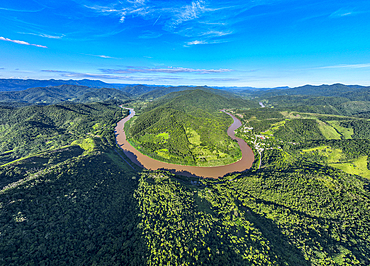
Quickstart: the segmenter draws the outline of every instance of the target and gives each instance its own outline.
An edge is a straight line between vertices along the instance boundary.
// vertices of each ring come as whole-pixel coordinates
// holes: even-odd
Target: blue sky
[[[112,83],[227,86],[251,86],[256,87],[297,86],[307,84],[328,84],[337,83],[370,85],[370,0],[329,0],[325,1],[309,0],[296,1],[290,0],[252,0],[216,1],[212,0],[174,1],[124,0],[117,1],[69,0],[1,0],[0,8],[0,78],[71,79],[97,79]]]

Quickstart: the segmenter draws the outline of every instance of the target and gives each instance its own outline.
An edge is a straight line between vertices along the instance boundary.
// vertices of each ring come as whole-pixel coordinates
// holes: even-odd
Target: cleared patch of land
[[[322,121],[318,120],[317,119],[319,129],[323,136],[327,139],[341,139],[341,134],[339,134],[336,130],[336,129]]]
[[[352,139],[352,136],[354,132],[352,128],[347,128],[340,126],[340,121],[330,121],[327,123],[330,123],[342,136],[346,139]]]
[[[340,169],[347,173],[362,176],[362,177],[370,179],[370,171],[367,167],[367,160],[368,156],[362,156],[350,162],[342,163],[333,163],[329,165],[331,166]]]

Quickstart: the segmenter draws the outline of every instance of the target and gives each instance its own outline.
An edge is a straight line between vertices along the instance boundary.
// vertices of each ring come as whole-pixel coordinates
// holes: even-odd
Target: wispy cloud
[[[115,17],[119,22],[124,23],[129,19],[139,17],[145,20],[152,21],[153,31],[149,35],[146,31],[139,35],[139,38],[157,38],[163,35],[163,31],[195,39],[200,37],[209,44],[218,43],[213,41],[214,40],[234,33],[238,30],[232,27],[236,24],[240,22],[239,14],[248,10],[255,6],[264,4],[276,1],[277,0],[267,0],[251,1],[237,0],[232,2],[226,1],[200,0],[193,0],[190,2],[182,0],[171,2],[159,0],[155,1],[134,0],[122,2],[124,1],[111,2],[105,5],[98,5],[91,2],[83,5],[83,6],[97,15],[104,16]]]
[[[206,82],[204,83],[211,82],[235,82],[241,80],[238,78],[202,78],[200,79],[190,79],[191,81]]]
[[[200,77],[195,78],[178,76],[158,75],[157,74],[153,75],[138,76],[130,75],[118,75],[106,74],[86,73],[82,73],[70,71],[56,70],[42,70],[42,72],[49,73],[57,74],[61,77],[65,78],[80,79],[85,79],[114,80],[124,82],[150,83],[153,84],[193,84],[202,84],[202,85],[206,84],[224,82],[235,82],[240,81],[240,78],[214,77],[210,77],[206,78]]]
[[[83,78],[109,80],[120,80],[124,81],[145,82],[157,82],[169,80],[169,81],[174,80],[178,80],[182,78],[178,77],[158,76],[147,76],[143,77],[129,76],[121,76],[106,74],[84,73],[74,72],[70,71],[52,70],[41,70],[42,72],[59,74],[61,77],[72,78]]]
[[[187,42],[187,46],[196,45],[203,44],[207,44],[207,42],[206,41],[202,41],[194,40],[196,41]]]
[[[187,42],[185,45],[184,43],[184,47],[189,47],[194,45],[211,44],[216,44],[228,42],[231,40],[229,39],[224,38],[222,39],[215,39],[204,41],[206,40],[198,40]]]
[[[204,74],[211,74],[229,72],[234,70],[228,69],[198,69],[188,68],[178,67],[156,68],[141,68],[129,67],[131,68],[121,69],[100,69],[101,72],[108,74],[118,74],[139,73],[161,73],[174,74],[185,73]]]
[[[52,39],[61,39],[65,36],[64,34],[60,35],[52,35],[41,33],[24,32],[18,32],[19,34],[30,35],[38,36],[40,37]]]
[[[192,1],[190,5],[186,5],[179,9],[175,11],[175,15],[174,16],[166,25],[170,28],[175,27],[180,24],[186,21],[193,20],[199,17],[202,13],[206,12],[205,1],[203,0],[195,0],[197,1]]]
[[[370,67],[370,63],[366,63],[368,64],[345,64],[329,66],[319,67],[319,69],[333,69],[344,68],[353,69],[364,68],[368,68]]]
[[[100,55],[88,54],[84,54],[90,56],[98,57],[106,59],[121,59],[119,58],[118,58],[106,55]]]
[[[122,23],[124,22],[129,11],[129,9],[125,7],[120,5],[111,4],[107,6],[95,5],[85,5],[83,6],[98,13],[105,16],[111,16],[111,15],[119,17],[119,22]]]
[[[14,9],[10,8],[0,7],[0,10],[8,11],[17,12],[23,12],[30,13],[39,12],[43,10],[45,8],[34,10],[18,9]]]
[[[47,48],[47,47],[43,45],[33,44],[23,41],[17,40],[13,40],[8,38],[2,37],[0,37],[0,40],[11,42],[24,45],[33,46],[43,48]]]
[[[108,59],[113,59],[113,57],[104,55],[95,55],[98,57]]]
[[[162,34],[157,32],[151,31],[144,31],[142,35],[139,36],[139,38],[144,39],[149,39],[160,38],[158,37],[162,36]]]
[[[332,13],[330,16],[332,18],[344,17],[358,14],[360,12],[356,12],[352,10],[342,8]]]

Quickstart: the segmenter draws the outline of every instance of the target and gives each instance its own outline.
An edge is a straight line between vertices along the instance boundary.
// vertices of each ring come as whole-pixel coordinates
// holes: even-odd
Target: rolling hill
[[[88,86],[66,85],[59,85],[61,86],[47,87],[42,87],[32,88],[20,91],[4,92],[0,92],[0,102],[7,103],[18,102],[16,103],[41,104],[50,104],[62,102],[66,101],[71,102],[93,102],[102,101],[110,99],[116,99],[123,100],[128,98],[127,94],[117,89],[101,88],[100,89],[87,87]]]
[[[161,98],[149,105],[131,125],[129,132],[129,136],[132,143],[135,147],[144,153],[152,157],[163,161],[181,164],[209,166],[228,164],[234,162],[240,158],[241,154],[237,144],[228,137],[226,132],[228,127],[232,123],[232,119],[225,114],[218,111],[221,109],[236,106],[247,108],[249,103],[252,107],[255,103],[250,103],[239,98],[227,98],[214,93],[207,89],[197,89],[171,93]]]

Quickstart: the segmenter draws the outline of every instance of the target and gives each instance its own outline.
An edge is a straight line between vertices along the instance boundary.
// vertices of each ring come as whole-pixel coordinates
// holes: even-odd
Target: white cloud
[[[88,54],[83,54],[86,55],[91,56],[98,57],[106,59],[120,59],[122,58],[118,58],[106,55],[102,55]]]
[[[30,10],[25,10],[15,9],[0,7],[0,10],[2,10],[16,12],[28,12],[33,13],[42,11],[44,9]]]
[[[329,16],[333,18],[339,17],[342,17],[354,15],[358,13],[359,12],[354,12],[353,10],[343,9],[344,8],[340,9],[334,12]]]
[[[370,63],[366,63],[368,64],[343,64],[339,65],[329,66],[320,67],[320,69],[329,69],[342,68],[355,69],[362,68],[366,68],[370,67]]]
[[[136,67],[129,67],[125,69],[100,69],[103,73],[108,74],[117,74],[138,73],[163,73],[174,74],[185,73],[206,74],[211,74],[229,72],[233,70],[229,69],[198,69],[179,67],[168,67],[156,68]]]
[[[214,40],[237,32],[238,23],[243,20],[239,15],[244,12],[255,6],[265,4],[275,0],[251,0],[245,1],[241,0],[227,1],[201,0],[195,0],[189,1],[181,0],[168,2],[163,0],[152,1],[138,0],[128,0],[124,1],[108,1],[107,4],[96,4],[91,2],[82,6],[93,11],[95,16],[108,16],[116,18],[118,23],[123,23],[132,18],[139,17],[143,19],[152,21],[151,25],[156,26],[157,33],[152,36],[158,36],[163,35],[163,30],[171,33],[194,39],[200,38],[209,44],[220,43]],[[200,43],[189,41],[188,45],[200,44]],[[151,37],[142,35],[141,39]],[[158,31],[158,26],[162,26],[162,30]]]
[[[193,45],[206,44],[208,43],[204,41],[200,41],[196,40],[194,41],[188,42],[187,44],[188,46]]]
[[[126,13],[127,12],[122,12],[121,15],[121,17],[119,21],[121,23],[123,23],[125,19]]]
[[[173,29],[184,22],[196,19],[200,17],[202,13],[206,12],[205,3],[203,0],[197,0],[192,2],[190,5],[186,5],[179,8],[175,7],[171,10],[173,14],[171,15],[172,17],[173,18],[168,21],[167,20],[166,27],[168,29]]]
[[[181,79],[177,77],[157,76],[148,76],[144,77],[128,76],[121,76],[106,74],[84,73],[74,72],[70,71],[52,70],[41,70],[42,72],[59,74],[61,77],[70,78],[89,78],[107,80],[121,80],[126,81],[147,82],[158,82],[168,80],[176,80]]]
[[[13,40],[8,38],[0,37],[0,40],[11,42],[19,44],[33,46],[43,48],[47,48],[46,46],[35,44],[31,44],[27,42],[18,40]]]
[[[19,34],[32,35],[41,37],[45,38],[54,39],[61,39],[66,35],[52,35],[41,33],[36,33],[28,32],[30,33],[22,32],[18,32]]]

